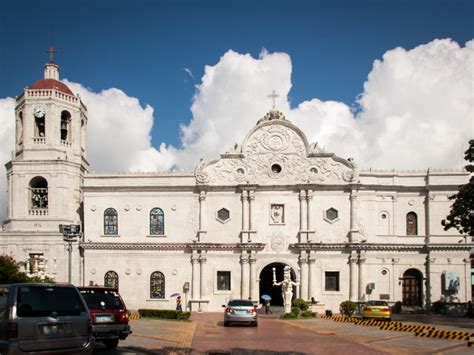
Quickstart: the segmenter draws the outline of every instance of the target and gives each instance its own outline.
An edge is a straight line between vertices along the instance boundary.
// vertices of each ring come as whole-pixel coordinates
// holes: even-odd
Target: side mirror
[[[227,305],[223,305],[221,306],[225,308],[226,306]]]
[[[256,305],[253,306],[255,310],[256,309],[259,307]]]

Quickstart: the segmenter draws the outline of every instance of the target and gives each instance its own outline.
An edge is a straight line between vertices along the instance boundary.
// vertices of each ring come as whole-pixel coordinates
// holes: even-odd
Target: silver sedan
[[[229,301],[227,305],[222,305],[225,309],[224,314],[224,326],[228,326],[231,322],[240,323],[246,323],[254,326],[258,326],[257,306],[255,306],[251,300],[239,299],[235,299]]]

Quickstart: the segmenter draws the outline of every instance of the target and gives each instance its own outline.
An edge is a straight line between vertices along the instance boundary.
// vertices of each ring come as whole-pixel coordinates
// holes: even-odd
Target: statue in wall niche
[[[271,223],[274,224],[283,224],[284,222],[284,215],[283,217],[284,210],[282,205],[271,205]]]
[[[281,286],[282,291],[282,296],[284,304],[285,313],[291,313],[291,307],[293,295],[293,286],[299,286],[300,284],[299,282],[295,282],[291,280],[291,267],[287,265],[284,268],[283,280],[279,282],[276,281],[276,269],[272,267],[273,273],[273,286]]]

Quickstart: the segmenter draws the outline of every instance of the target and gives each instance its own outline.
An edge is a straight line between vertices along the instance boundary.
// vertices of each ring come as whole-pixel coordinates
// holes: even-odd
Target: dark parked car
[[[235,299],[229,301],[227,305],[222,305],[225,309],[224,314],[224,326],[228,326],[231,322],[236,323],[246,323],[254,326],[258,326],[258,319],[256,307],[251,300],[239,299]]]
[[[109,348],[114,348],[118,345],[119,341],[126,339],[128,335],[132,333],[129,324],[129,316],[128,311],[119,293],[117,288],[93,286],[87,287],[79,287],[80,292],[88,306],[92,323],[92,333],[97,341],[101,341]]]
[[[0,354],[25,354],[40,353],[48,354],[52,353],[57,354],[92,353],[95,343],[92,333],[92,326],[87,306],[76,287],[72,285],[44,284],[25,283],[21,284],[0,285]]]

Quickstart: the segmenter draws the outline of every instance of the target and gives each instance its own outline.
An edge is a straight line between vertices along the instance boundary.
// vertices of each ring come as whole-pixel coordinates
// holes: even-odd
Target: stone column
[[[357,284],[356,269],[357,257],[354,255],[350,255],[349,258],[349,262],[350,280],[349,299],[352,301],[357,301]]]
[[[309,272],[308,281],[308,298],[310,301],[313,296],[317,301],[316,290],[317,285],[316,280],[316,261],[315,252],[311,250],[308,259]]]
[[[248,231],[248,209],[249,211],[248,204],[248,192],[247,190],[243,190],[241,194],[242,208],[242,231]]]
[[[359,265],[359,289],[358,300],[361,301],[365,299],[366,288],[365,269],[365,263],[366,259],[365,257],[365,253],[361,252],[359,256],[359,261],[358,259]]]
[[[193,252],[191,256],[192,270],[192,293],[191,297],[195,300],[200,299],[200,283],[199,262],[199,256],[197,252],[198,251],[193,250]]]
[[[350,195],[350,242],[357,242],[355,235],[358,231],[357,220],[357,191],[355,190],[351,190]]]
[[[299,262],[301,274],[300,287],[300,298],[301,298],[306,301],[308,300],[308,259],[307,255],[305,251],[302,251],[301,255],[299,257]]]
[[[199,193],[199,224],[198,237],[198,241],[202,242],[201,238],[203,235],[206,228],[205,223],[205,207],[206,191],[201,190]]]
[[[242,251],[242,255],[240,256],[241,270],[241,298],[246,300],[249,296],[250,298],[249,291],[249,257],[246,251]]]
[[[199,261],[200,259],[200,295],[201,299],[207,299],[207,285],[206,281],[207,263],[207,251],[203,250],[202,249],[200,256]]]
[[[431,308],[431,254],[428,247],[428,254],[426,259],[425,268],[426,279],[425,284],[425,296],[426,304],[425,306],[429,311]],[[425,201],[425,244],[428,245],[430,244],[430,232],[431,234],[430,225],[430,217],[431,201],[436,197],[428,192]],[[420,231],[419,219],[417,221],[418,235]]]
[[[312,208],[313,192],[312,190],[308,190],[307,193],[307,227],[308,231],[314,231],[313,221],[312,214]],[[312,235],[308,234],[308,239],[310,239]],[[311,242],[311,240],[307,240],[307,242]]]
[[[300,206],[300,232],[302,231],[306,231],[307,229],[307,213],[306,206],[307,208],[306,195],[306,191],[304,190],[300,190],[299,196]]]
[[[253,203],[255,199],[255,191],[249,191],[248,194],[248,213],[249,229],[251,232],[254,228],[253,223]]]
[[[251,299],[255,301],[259,300],[258,290],[258,286],[256,283],[256,260],[255,252],[251,250],[250,259],[249,257],[250,273],[250,282],[249,286],[250,290],[249,289]]]

